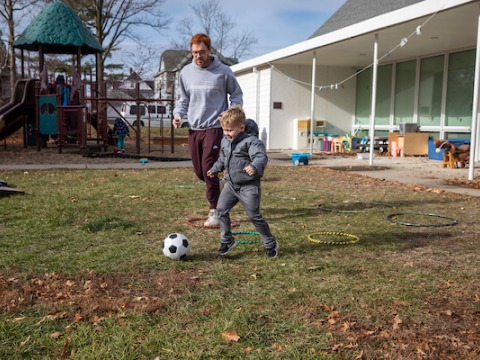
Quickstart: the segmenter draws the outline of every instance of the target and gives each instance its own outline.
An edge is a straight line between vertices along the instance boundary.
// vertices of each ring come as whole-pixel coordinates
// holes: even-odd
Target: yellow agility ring
[[[359,237],[355,235],[346,233],[338,232],[326,231],[322,231],[324,232],[319,232],[308,235],[308,240],[313,243],[320,244],[344,245],[354,244],[358,242],[359,241]],[[334,235],[348,238],[351,240],[346,241],[324,240],[316,239],[315,237],[320,235]]]

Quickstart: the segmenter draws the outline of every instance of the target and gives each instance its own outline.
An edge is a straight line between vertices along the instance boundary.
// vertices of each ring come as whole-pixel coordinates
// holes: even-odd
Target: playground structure
[[[141,99],[138,83],[136,98],[107,98],[105,81],[100,89],[97,70],[97,79],[93,80],[92,69],[88,66],[84,68],[83,79],[81,79],[82,70],[81,59],[83,55],[97,55],[104,51],[102,47],[76,14],[66,4],[59,2],[52,2],[45,7],[29,25],[14,43],[14,47],[21,50],[22,68],[22,79],[15,84],[14,95],[9,103],[0,108],[0,140],[5,139],[23,127],[24,131],[24,146],[36,146],[38,151],[45,145],[47,139],[52,138],[60,154],[66,146],[79,147],[83,156],[93,152],[108,152],[108,146],[114,144],[114,135],[108,124],[107,111],[109,106],[113,108],[118,117],[123,117],[111,103],[115,101],[133,101],[137,103],[137,119],[140,119],[140,104],[158,103],[169,104],[169,108],[173,110],[173,99]],[[73,59],[71,75],[66,74],[67,80],[62,74],[50,82],[44,53],[59,54],[71,54]],[[24,64],[24,50],[38,51],[41,72],[40,79],[25,79]],[[140,155],[141,130],[140,121],[137,121],[137,126],[131,128],[135,134],[136,152]],[[173,153],[175,144],[173,126],[170,138],[171,152]],[[166,139],[162,125],[160,137],[163,152]],[[150,126],[148,126],[148,151],[150,154]]]

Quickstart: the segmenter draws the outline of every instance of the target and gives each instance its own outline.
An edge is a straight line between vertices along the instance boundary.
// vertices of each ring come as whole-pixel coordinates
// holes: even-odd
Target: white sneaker
[[[205,221],[204,226],[209,227],[215,226],[219,226],[218,214],[216,209],[210,209],[208,217],[209,218]]]

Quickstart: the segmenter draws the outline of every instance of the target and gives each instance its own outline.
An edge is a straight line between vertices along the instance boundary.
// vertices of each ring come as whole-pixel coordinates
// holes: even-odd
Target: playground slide
[[[26,116],[35,118],[35,85],[36,79],[24,79],[17,81],[13,98],[10,102],[0,108],[0,140],[4,139],[10,136],[23,126]]]

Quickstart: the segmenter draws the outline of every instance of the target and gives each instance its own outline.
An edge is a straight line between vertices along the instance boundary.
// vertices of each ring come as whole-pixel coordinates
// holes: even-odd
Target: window
[[[398,63],[396,67],[395,99],[394,114],[394,124],[397,125],[401,123],[409,123],[413,122],[414,109],[415,89],[416,60]]]
[[[440,126],[442,105],[442,94],[444,69],[444,55],[423,59],[421,60],[420,69],[419,99],[418,112],[419,125],[428,126]]]
[[[472,120],[473,93],[475,69],[475,50],[469,50],[450,54],[449,59],[447,93],[446,113],[445,126],[471,126]]]
[[[375,125],[389,125],[390,121],[391,83],[392,85],[392,65],[378,66],[376,102],[375,117]],[[371,108],[372,76],[373,69],[369,68],[361,73],[357,76],[356,115],[356,124],[368,125],[370,121]]]
[[[392,65],[386,65],[378,67],[377,81],[377,85],[375,117],[375,125],[390,125],[390,117],[391,97],[392,75]]]
[[[372,86],[371,88],[372,80],[372,69],[370,68],[362,72],[357,75],[356,92],[356,109],[355,124],[364,125],[368,125],[371,111],[371,96]]]
[[[137,109],[137,105],[131,105],[130,108],[130,115],[136,115]],[[143,116],[145,115],[146,111],[145,106],[141,105],[140,110],[140,115]]]

